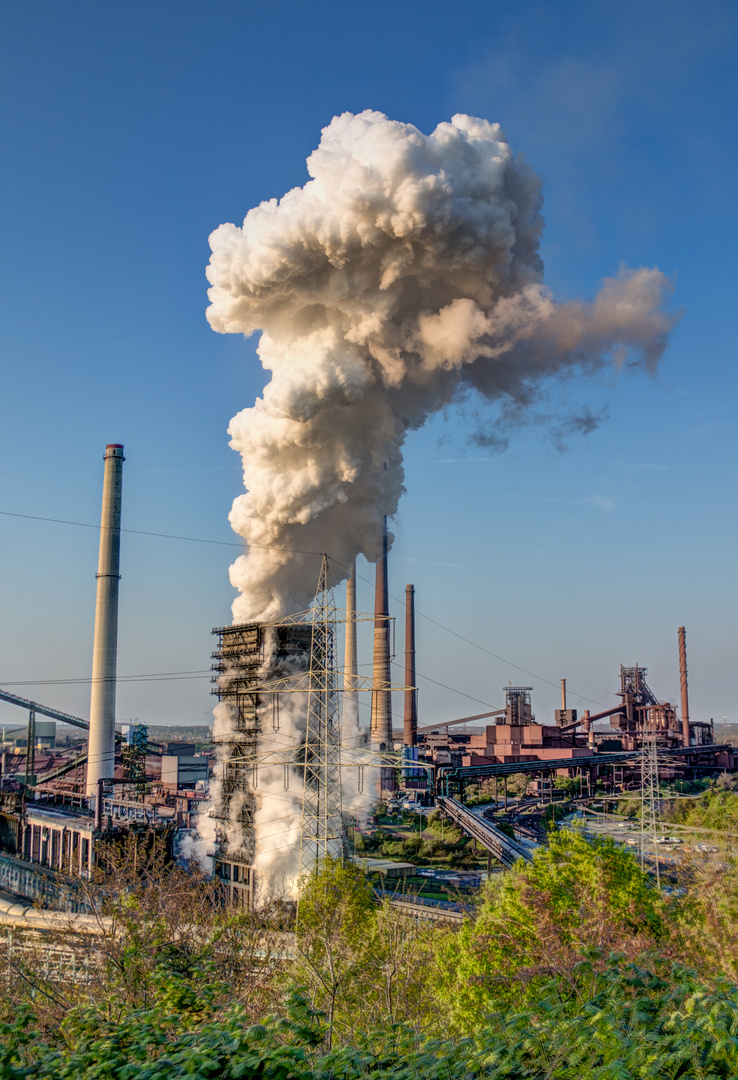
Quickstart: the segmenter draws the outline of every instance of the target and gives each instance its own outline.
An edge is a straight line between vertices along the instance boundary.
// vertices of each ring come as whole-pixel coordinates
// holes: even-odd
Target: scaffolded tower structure
[[[679,742],[681,729],[677,719],[675,708],[668,702],[659,702],[646,682],[647,668],[639,666],[620,666],[621,689],[617,693],[622,699],[622,711],[611,717],[610,724],[624,733],[644,738],[649,730],[658,731],[660,736],[669,736],[674,744]]]
[[[532,709],[531,701],[532,687],[519,687],[509,686],[505,688],[506,702],[504,724],[512,726],[524,726],[531,725],[535,719]]]
[[[353,746],[342,761],[338,700],[339,691],[389,692],[406,689],[356,675],[354,651],[350,648],[352,672],[345,674],[341,686],[336,664],[336,634],[337,612],[328,573],[328,558],[323,557],[316,597],[310,609],[273,623],[245,624],[214,629],[220,647],[213,653],[214,689],[222,708],[216,715],[216,740],[221,769],[216,796],[216,868],[233,900],[248,907],[254,899],[254,860],[257,853],[255,820],[259,769],[283,768],[287,791],[290,775],[298,774],[303,789],[299,861],[300,874],[311,874],[326,857],[341,857],[345,852],[342,812],[341,769],[357,769],[359,791],[363,784],[363,768],[370,767],[392,774],[395,765],[390,754],[379,755]],[[292,742],[268,736],[279,731],[280,701],[285,694],[305,697],[305,735]],[[376,620],[375,615],[356,614],[354,600],[340,616],[352,633],[357,621]]]
[[[268,730],[279,731],[279,690],[290,676],[303,674],[309,669],[313,626],[293,619],[269,624],[243,624],[214,629],[220,643],[213,655],[214,691],[224,709],[217,722],[216,740],[221,764],[220,786],[215,808],[216,828],[216,872],[223,879],[232,900],[248,907],[253,902],[254,880],[252,865],[255,855],[255,794],[262,737]]]

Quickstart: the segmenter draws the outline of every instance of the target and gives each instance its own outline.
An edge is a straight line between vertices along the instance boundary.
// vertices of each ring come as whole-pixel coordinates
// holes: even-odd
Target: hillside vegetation
[[[589,842],[575,832],[561,831],[532,862],[489,883],[473,916],[457,927],[422,922],[402,915],[388,903],[377,904],[367,882],[355,867],[329,863],[303,886],[297,927],[291,928],[278,904],[256,913],[213,912],[211,885],[184,871],[131,873],[123,861],[117,891],[106,896],[96,945],[65,935],[33,946],[7,934],[0,949],[0,978],[3,984],[0,1080],[34,1077],[122,1080],[160,1080],[177,1077],[337,1078],[390,1077],[446,1080],[479,1077],[728,1077],[738,1075],[738,876],[730,864],[692,869],[694,880],[682,896],[659,894],[631,854],[608,840]]]

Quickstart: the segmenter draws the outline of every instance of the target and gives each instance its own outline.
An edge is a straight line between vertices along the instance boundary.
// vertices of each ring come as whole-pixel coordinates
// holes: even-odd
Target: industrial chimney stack
[[[104,457],[105,464],[102,505],[94,639],[86,790],[88,797],[96,795],[96,786],[99,779],[113,776],[115,757],[115,719],[120,542],[123,446],[119,444],[108,444]]]
[[[378,750],[392,750],[392,724],[390,684],[390,641],[387,554],[387,524],[384,518],[382,554],[376,565],[375,592],[373,672],[373,683],[371,715],[371,730],[372,742]]]
[[[376,565],[373,673],[373,686],[371,708],[371,741],[374,749],[383,752],[393,750],[391,693],[390,689],[391,671],[387,553],[388,549],[386,517],[383,526],[382,554]],[[380,770],[380,793],[394,789],[394,773],[391,767],[383,766]]]
[[[415,632],[414,585],[408,584],[406,588],[405,660],[404,736],[402,741],[406,747],[415,747],[417,743],[417,692],[415,688],[416,672]]]
[[[682,729],[683,746],[689,747],[690,742],[687,667],[686,642],[686,634],[684,626],[678,628],[679,655],[680,669],[681,695]]]
[[[358,672],[357,655],[356,597],[356,561],[354,560],[351,565],[350,571],[346,583],[346,612],[345,635],[344,691],[350,692],[352,696],[345,700],[344,709],[348,700],[352,703],[352,709],[355,705]]]

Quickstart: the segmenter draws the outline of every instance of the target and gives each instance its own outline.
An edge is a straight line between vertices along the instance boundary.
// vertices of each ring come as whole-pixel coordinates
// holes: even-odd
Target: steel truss
[[[335,652],[336,609],[328,573],[328,561],[324,555],[312,616],[312,643],[310,658],[306,735],[304,749],[304,775],[300,856],[300,876],[312,874],[326,858],[343,858],[343,829],[341,783],[341,739],[338,712],[338,680]]]
[[[646,842],[653,844],[656,880],[660,884],[659,856],[656,841],[661,832],[660,813],[659,766],[668,763],[673,765],[673,760],[665,758],[659,754],[658,735],[663,733],[653,728],[643,730],[640,759],[641,783],[641,826],[640,849],[641,867],[644,868]]]

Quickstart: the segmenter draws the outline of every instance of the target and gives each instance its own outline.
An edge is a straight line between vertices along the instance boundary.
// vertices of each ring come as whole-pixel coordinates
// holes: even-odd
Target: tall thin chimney
[[[686,646],[686,634],[684,626],[678,628],[679,655],[680,669],[681,695],[682,729],[683,746],[688,747],[690,743],[689,712],[688,695],[687,663]]]
[[[385,517],[383,525],[382,555],[376,565],[375,592],[374,648],[373,661],[373,684],[371,712],[371,731],[372,745],[379,751],[392,750],[392,713],[390,683],[390,641],[387,560],[387,525]],[[385,790],[392,787],[393,772],[382,767],[381,774],[381,789]]]
[[[346,612],[345,637],[344,682],[343,714],[345,720],[356,718],[357,708],[357,696],[356,689],[358,673],[357,652],[356,599],[356,561],[353,560],[346,583]]]
[[[415,687],[416,675],[414,586],[409,583],[406,587],[405,628],[405,681],[404,704],[404,745],[408,747],[415,747],[417,742],[417,691]]]
[[[566,679],[562,677],[561,682],[561,708],[565,713],[567,706],[566,683]]]
[[[98,779],[113,777],[115,755],[115,720],[120,543],[123,449],[121,444],[108,444],[104,457],[105,467],[104,474],[94,639],[86,791],[88,796],[96,796]]]

